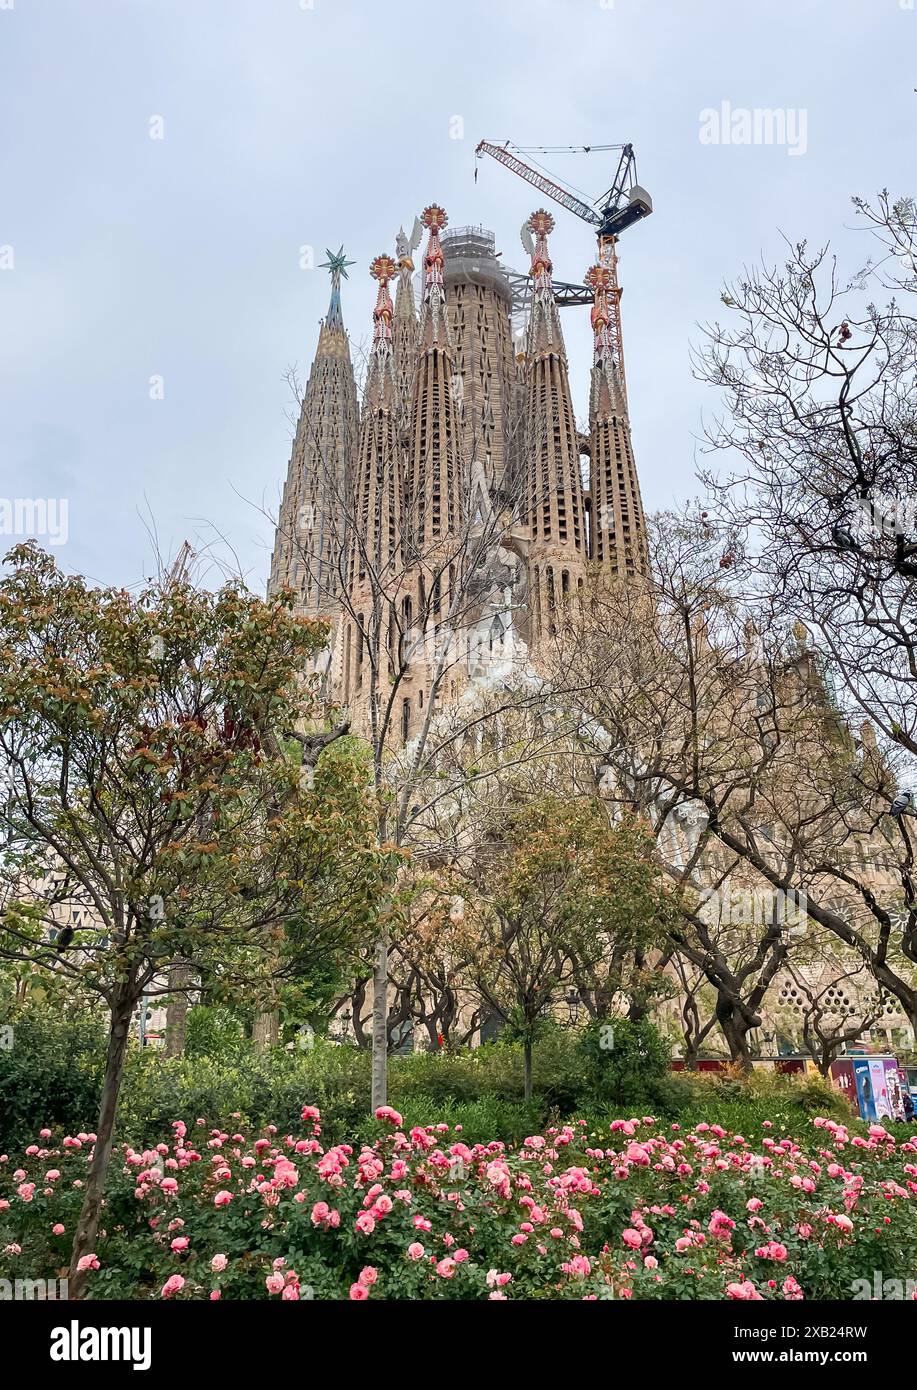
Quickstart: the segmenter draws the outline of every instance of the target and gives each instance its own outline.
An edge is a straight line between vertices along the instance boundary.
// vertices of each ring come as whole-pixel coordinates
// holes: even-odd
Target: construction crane
[[[195,553],[188,541],[184,540],[176,557],[163,576],[162,582],[164,590],[182,584],[187,580],[191,564],[195,557]]]
[[[500,145],[483,140],[476,147],[476,159],[488,154],[555,202],[595,228],[598,241],[598,261],[609,268],[611,275],[608,297],[613,348],[622,389],[626,393],[620,310],[621,289],[618,285],[616,243],[623,231],[652,213],[653,205],[649,193],[636,182],[636,159],[632,144],[572,147],[518,147],[507,141]],[[619,150],[619,162],[610,188],[591,204],[578,194],[520,158],[522,154],[592,153]],[[583,298],[571,293],[573,286],[564,286],[566,303],[591,302],[591,295],[583,286]]]
[[[602,150],[621,150],[619,164],[612,184],[605,194],[591,205],[578,195],[519,158],[520,153],[559,153],[558,147],[516,147],[507,141],[501,146],[482,140],[476,148],[476,158],[488,154],[553,200],[596,228],[600,242],[619,235],[630,226],[653,212],[651,196],[636,181],[636,159],[632,145],[565,147],[571,151],[590,153]]]

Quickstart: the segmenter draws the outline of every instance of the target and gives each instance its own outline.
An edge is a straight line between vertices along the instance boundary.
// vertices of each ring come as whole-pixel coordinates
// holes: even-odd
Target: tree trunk
[[[83,1202],[73,1241],[68,1283],[70,1299],[80,1299],[88,1275],[77,1268],[80,1258],[94,1252],[114,1134],[114,1126],[135,998],[121,995],[116,1001],[113,1009],[100,1108],[95,1142],[84,1193]]]
[[[276,1010],[268,1012],[260,1012],[255,1015],[252,1028],[252,1040],[256,1049],[261,1050],[277,1045],[279,1038],[279,1014]]]
[[[388,1005],[388,933],[386,932],[377,941],[373,985],[371,1093],[371,1107],[373,1112],[387,1103]]]
[[[731,1061],[743,1071],[749,1074],[753,1071],[751,1055],[748,1045],[748,1034],[750,1030],[736,1014],[732,1013],[719,1019],[720,1025],[729,1049]]]
[[[191,968],[186,962],[177,962],[171,966],[169,974],[169,989],[176,991],[169,997],[166,1013],[166,1024],[164,1054],[168,1057],[178,1057],[183,1055],[185,1049],[189,1003],[187,989],[191,982]]]
[[[532,1057],[533,1049],[531,1037],[527,1036],[523,1042],[524,1070],[524,1098],[527,1104],[532,1098]]]

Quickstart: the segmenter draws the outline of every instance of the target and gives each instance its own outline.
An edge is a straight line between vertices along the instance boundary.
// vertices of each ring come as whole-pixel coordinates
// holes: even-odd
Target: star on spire
[[[329,268],[331,275],[333,288],[339,289],[341,277],[348,278],[347,267],[356,264],[356,262],[346,259],[343,244],[337,253],[333,253],[326,247],[327,262],[321,263],[320,268]]]
[[[332,286],[331,297],[328,314],[326,318],[326,326],[343,331],[343,321],[340,300],[340,292],[341,278],[349,278],[347,267],[357,263],[346,259],[343,244],[337,253],[333,253],[330,249],[326,248],[327,262],[321,263],[320,268],[326,268],[330,270]]]

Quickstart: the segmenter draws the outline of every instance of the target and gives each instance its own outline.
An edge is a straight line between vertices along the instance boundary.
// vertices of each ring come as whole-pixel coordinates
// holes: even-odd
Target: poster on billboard
[[[846,1058],[838,1058],[831,1064],[830,1073],[833,1085],[845,1096],[853,1111],[859,1111],[858,1100],[852,1059]]]
[[[904,1087],[902,1081],[903,1072],[898,1067],[897,1059],[889,1057],[884,1059],[886,1075],[886,1081],[891,1119],[905,1120]]]
[[[869,1058],[870,1074],[872,1085],[874,1106],[876,1118],[892,1118],[892,1112],[888,1092],[887,1077],[885,1059],[880,1057]]]
[[[864,1057],[853,1059],[853,1066],[859,1112],[862,1119],[873,1122],[876,1118],[869,1059]]]

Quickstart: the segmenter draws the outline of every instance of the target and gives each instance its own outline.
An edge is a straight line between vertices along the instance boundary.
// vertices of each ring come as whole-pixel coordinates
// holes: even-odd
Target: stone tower
[[[430,666],[441,640],[451,641],[449,621],[454,571],[452,561],[461,548],[464,522],[463,492],[467,481],[462,449],[461,401],[450,332],[444,284],[444,258],[439,234],[448,221],[445,211],[434,203],[425,209],[421,221],[429,233],[424,259],[424,291],[418,335],[418,357],[412,406],[410,447],[403,517],[403,540],[406,576],[398,625],[413,654],[402,690],[400,720],[404,741],[412,737],[422,719],[430,694]],[[449,699],[458,692],[455,678],[444,692]]]
[[[589,568],[608,575],[638,575],[647,563],[644,519],[630,441],[613,241],[605,241],[590,272],[594,350],[587,440],[577,433],[548,241],[554,219],[543,209],[530,216],[523,238],[531,255],[531,293],[523,349],[514,351],[513,312],[519,285],[498,261],[493,234],[477,226],[446,231],[446,212],[432,203],[408,233],[398,231],[395,256],[378,256],[371,267],[378,289],[362,419],[341,312],[340,287],[348,263],[342,251],[328,258],[333,293],[302,407],[284,492],[269,586],[292,585],[300,611],[330,618],[335,629],[333,660],[323,659],[328,694],[352,707],[356,729],[364,733],[371,693],[385,688],[393,701],[396,743],[413,740],[434,704],[452,705],[467,688],[492,688],[537,675],[539,644],[549,639],[560,607],[583,586]],[[426,229],[420,314],[413,285],[415,256]],[[591,456],[590,490],[584,494],[580,453]]]
[[[398,278],[395,302],[392,340],[399,426],[406,432],[410,423],[417,363],[418,329],[418,318],[413,285],[414,262],[413,255],[421,240],[422,226],[416,217],[410,239],[401,228],[396,238]]]
[[[456,372],[460,379],[463,427],[462,436],[463,454],[470,471],[470,486],[473,491],[483,480],[496,507],[511,493],[512,453],[517,442],[514,413],[517,370],[513,351],[511,317],[512,290],[496,256],[494,234],[480,227],[463,227],[445,232],[441,240],[445,259],[444,278]]]
[[[397,268],[391,257],[382,254],[374,259],[369,272],[379,282],[357,457],[354,495],[353,534],[349,542],[347,583],[349,599],[344,617],[341,648],[341,689],[344,702],[355,710],[358,724],[365,715],[371,693],[383,683],[390,666],[388,615],[381,610],[380,593],[395,595],[402,572],[401,546],[403,469],[399,425],[399,397],[393,342],[394,312],[389,287]]]
[[[648,563],[645,523],[632,448],[620,338],[614,331],[620,297],[617,281],[614,244],[610,241],[603,245],[601,259],[588,270],[585,280],[595,291],[591,319],[594,335],[594,364],[592,369],[590,399],[591,556],[606,573],[624,576],[646,570]]]
[[[411,452],[407,502],[406,531],[415,559],[423,557],[459,534],[461,519],[461,493],[463,478],[461,402],[447,312],[444,284],[444,258],[439,235],[448,220],[444,211],[434,204],[424,210],[422,222],[430,234],[424,258],[424,293],[419,332],[419,353],[413,397]]]
[[[552,284],[552,267],[546,239],[554,227],[554,218],[541,209],[533,214],[527,225],[534,238],[531,268],[534,288],[526,345],[525,443],[527,467],[523,516],[529,531],[529,592],[531,637],[536,643],[550,634],[558,605],[582,583],[588,557],[584,502],[577,437],[564,342]]]
[[[286,585],[294,591],[297,610],[332,622],[330,652],[340,614],[340,587],[346,562],[343,552],[343,511],[351,482],[352,462],[356,446],[359,415],[356,387],[341,307],[340,286],[348,265],[342,247],[338,254],[327,252],[332,285],[329,309],[320,329],[318,346],[302,402],[279,513],[268,590],[272,594]]]

